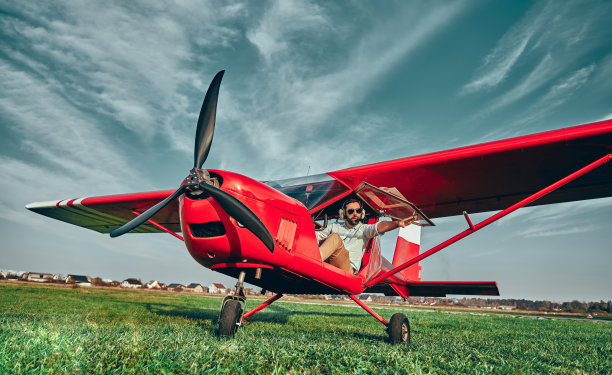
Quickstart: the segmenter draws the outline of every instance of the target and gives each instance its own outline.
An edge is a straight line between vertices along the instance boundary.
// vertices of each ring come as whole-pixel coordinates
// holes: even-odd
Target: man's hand
[[[401,220],[387,221],[380,221],[377,225],[377,231],[381,234],[400,227],[405,227],[411,224],[417,220],[417,215],[412,216]]]
[[[411,216],[411,217],[400,220],[397,221],[399,227],[403,228],[411,224],[415,221],[417,220],[417,215],[416,215]]]

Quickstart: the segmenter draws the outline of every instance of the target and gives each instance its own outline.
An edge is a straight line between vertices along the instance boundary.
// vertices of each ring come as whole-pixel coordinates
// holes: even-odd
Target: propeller
[[[188,190],[192,195],[208,194],[221,206],[226,213],[257,236],[271,252],[274,248],[274,241],[270,233],[258,217],[244,204],[226,192],[213,186],[210,182],[209,172],[200,168],[207,158],[212,142],[214,132],[218,94],[224,71],[220,71],[213,78],[205,96],[198,119],[194,151],[194,166],[189,175],[181,186],[173,193],[124,225],[110,233],[110,237],[118,237],[136,228],[148,220],[172,201]]]

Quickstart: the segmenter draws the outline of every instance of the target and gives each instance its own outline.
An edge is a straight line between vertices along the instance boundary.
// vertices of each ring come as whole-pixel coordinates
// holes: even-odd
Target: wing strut
[[[151,219],[146,220],[156,227],[172,235],[182,241],[184,241],[183,237],[170,230],[162,225]],[[143,213],[141,213],[135,210],[131,210],[132,212],[138,216],[139,216]]]
[[[370,287],[406,268],[424,259],[445,248],[463,238],[496,221],[518,209],[534,201],[598,167],[604,164],[612,159],[612,153],[607,155],[591,163],[571,174],[547,187],[537,192],[475,225],[470,225],[470,228],[460,233],[416,257],[389,271],[384,273],[364,284],[365,287]]]

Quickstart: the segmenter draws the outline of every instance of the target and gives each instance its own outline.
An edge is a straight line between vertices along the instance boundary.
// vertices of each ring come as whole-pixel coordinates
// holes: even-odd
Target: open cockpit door
[[[380,274],[383,270],[382,265],[383,261],[382,259],[380,241],[378,235],[369,241],[366,248],[362,261],[362,267],[358,273],[358,276],[364,278],[366,282],[370,281]]]
[[[422,226],[433,226],[435,225],[420,209],[410,202],[395,188],[379,188],[362,181],[355,190],[356,194],[371,208],[380,216],[385,216],[397,220],[407,218],[417,214],[418,219],[414,224]]]

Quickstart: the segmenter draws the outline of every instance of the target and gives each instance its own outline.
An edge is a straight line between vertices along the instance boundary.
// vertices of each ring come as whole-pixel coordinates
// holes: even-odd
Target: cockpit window
[[[308,211],[350,190],[339,182],[326,174],[319,174],[310,176],[266,182],[265,184],[299,201],[305,205]]]

